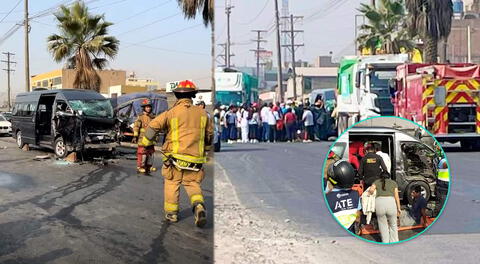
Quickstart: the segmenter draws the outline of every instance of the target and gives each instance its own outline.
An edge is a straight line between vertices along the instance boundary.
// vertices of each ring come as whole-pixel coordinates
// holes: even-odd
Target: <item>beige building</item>
[[[126,80],[126,85],[130,86],[134,86],[145,87],[146,89],[146,91],[153,91],[158,90],[160,89],[159,82],[149,78],[137,78],[135,73],[131,73]]]
[[[480,41],[480,19],[462,19],[460,20],[453,20],[452,25],[451,32],[448,39],[447,50],[447,58],[450,62],[455,63],[461,63],[468,62],[468,51],[470,47],[470,55],[472,63],[480,63],[480,47],[478,44]],[[469,41],[469,31],[470,29],[470,46]],[[442,48],[441,43],[438,48]]]
[[[35,88],[60,89],[73,88],[73,84],[75,76],[75,70],[71,69],[60,69],[49,72],[39,74],[31,76],[31,90]],[[126,72],[119,70],[103,70],[101,71],[97,71],[99,75],[101,80],[100,93],[105,94],[109,94],[109,89],[111,86],[122,85],[126,85]]]

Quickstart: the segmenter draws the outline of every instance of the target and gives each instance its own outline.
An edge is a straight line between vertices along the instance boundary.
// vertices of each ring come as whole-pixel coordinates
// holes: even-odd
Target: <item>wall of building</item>
[[[112,97],[112,95],[116,94],[116,96],[119,96],[132,93],[147,92],[147,87],[143,86],[123,85],[117,85],[109,87],[109,90],[107,94],[103,94],[105,95],[103,96]]]
[[[451,32],[447,44],[447,57],[452,63],[457,62],[463,63],[467,61],[468,52],[467,29],[469,25],[471,29],[471,57],[473,63],[480,63],[480,45],[477,44],[480,43],[480,19],[463,19],[461,20],[453,20]]]
[[[116,70],[103,70],[98,72],[101,80],[100,93],[105,94],[109,94],[109,87],[117,85],[126,85],[126,71]],[[62,69],[62,84],[63,88],[72,88],[75,76],[75,70],[71,69]]]
[[[145,79],[131,78],[127,78],[126,81],[126,85],[135,86],[139,86],[146,87],[146,88],[148,91],[159,90],[159,83],[150,79]]]

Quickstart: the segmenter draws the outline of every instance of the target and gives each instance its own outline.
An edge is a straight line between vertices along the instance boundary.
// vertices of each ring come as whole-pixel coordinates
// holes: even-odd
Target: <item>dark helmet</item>
[[[141,104],[141,107],[151,106],[149,107],[153,106],[152,105],[149,99],[144,99]]]
[[[355,177],[355,173],[354,169],[350,163],[346,161],[342,160],[336,162],[332,165],[332,169],[327,172],[328,180],[335,186],[333,187],[346,188],[350,188],[353,186]]]

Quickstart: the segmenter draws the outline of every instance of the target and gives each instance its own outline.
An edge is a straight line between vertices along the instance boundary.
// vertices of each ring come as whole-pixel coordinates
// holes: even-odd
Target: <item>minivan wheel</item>
[[[24,148],[22,147],[26,144],[23,142],[22,135],[21,131],[18,131],[16,134],[16,141],[19,148]]]
[[[60,137],[56,139],[54,143],[54,149],[55,155],[59,158],[65,158],[67,155],[67,149],[64,141],[62,137]]]
[[[409,204],[413,204],[413,199],[411,196],[412,191],[414,190],[415,186],[421,186],[422,191],[421,192],[422,196],[426,199],[427,203],[431,196],[431,193],[430,188],[428,184],[422,181],[414,181],[409,184],[406,189],[407,190],[405,194],[407,197]]]

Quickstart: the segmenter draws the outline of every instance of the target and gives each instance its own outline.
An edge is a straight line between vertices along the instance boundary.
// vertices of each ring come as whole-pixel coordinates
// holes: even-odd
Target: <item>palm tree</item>
[[[365,33],[361,34],[357,39],[360,49],[367,48],[371,50],[374,55],[378,48],[387,54],[400,53],[402,48],[410,50],[414,47],[413,43],[407,33],[408,33],[404,26],[406,22],[406,18],[405,9],[401,1],[397,0],[381,0],[381,4],[377,7],[365,4],[361,4],[361,6],[358,10],[368,19],[369,23],[365,24],[360,27]]]
[[[185,16],[189,19],[195,18],[197,14],[198,11],[201,11],[204,24],[207,26],[207,25],[212,23],[214,19],[214,0],[177,0],[178,3],[182,9]]]
[[[96,70],[103,70],[107,65],[107,58],[112,59],[117,55],[119,47],[119,41],[114,37],[108,35],[108,29],[113,23],[106,22],[103,15],[93,15],[88,12],[88,9],[83,2],[77,1],[71,7],[61,6],[59,11],[55,15],[58,22],[59,34],[54,34],[48,37],[48,50],[52,53],[53,59],[57,62],[66,61],[66,68],[71,69],[75,69],[74,88],[94,90],[98,92],[100,90],[101,80]]]
[[[423,50],[425,63],[433,63],[437,62],[438,46],[439,41],[443,41],[445,43],[450,33],[453,13],[453,5],[451,0],[405,0],[406,7],[408,11],[408,26],[412,36],[417,36],[423,40],[424,46]],[[445,61],[446,53],[445,46],[442,50],[442,61]]]
[[[198,11],[201,11],[204,24],[207,26],[210,24],[211,28],[211,59],[212,57],[211,73],[212,99],[215,103],[215,81],[214,77],[215,67],[215,55],[214,20],[214,0],[177,0],[178,3],[187,19],[194,19],[196,16]]]

